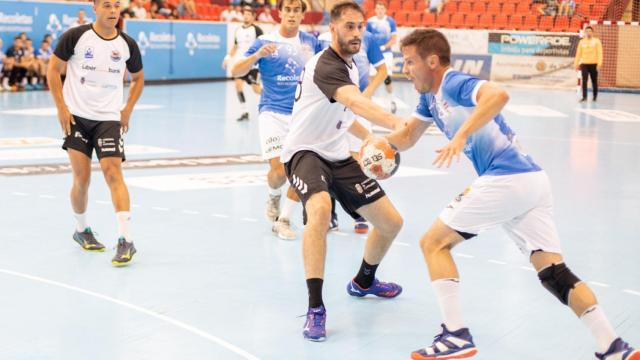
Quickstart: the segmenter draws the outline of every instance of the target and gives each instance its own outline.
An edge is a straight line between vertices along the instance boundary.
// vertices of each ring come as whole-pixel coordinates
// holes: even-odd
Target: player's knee
[[[385,222],[382,227],[378,227],[380,231],[386,235],[391,237],[395,237],[400,231],[403,225],[403,219],[398,212],[394,212],[394,213],[389,215],[385,220]]]
[[[568,305],[570,292],[581,281],[578,277],[572,273],[570,269],[563,263],[551,264],[550,266],[543,269],[537,274],[543,286],[565,305]]]
[[[113,165],[106,165],[108,166],[103,166],[103,172],[105,180],[109,186],[120,184],[119,183],[123,182],[122,174],[120,170],[117,166]]]
[[[387,76],[384,81],[385,86],[386,85],[390,85],[392,81],[391,77],[389,76]]]
[[[308,219],[307,222],[310,225],[315,225],[320,226],[324,228],[328,228],[329,223],[331,215],[331,201],[328,194],[319,193],[315,194],[306,202],[305,207]]]
[[[432,235],[429,232],[423,236],[420,240],[420,246],[424,254],[433,254],[438,252],[446,248],[448,244],[444,239],[438,238]]]
[[[75,174],[74,177],[73,185],[76,189],[77,190],[83,191],[87,191],[89,187],[90,183],[90,174]]]

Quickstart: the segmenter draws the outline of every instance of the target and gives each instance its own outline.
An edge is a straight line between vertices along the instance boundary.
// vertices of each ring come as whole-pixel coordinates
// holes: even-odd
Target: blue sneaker
[[[620,338],[617,338],[610,346],[606,352],[602,354],[596,353],[595,355],[597,359],[604,360],[640,360],[640,350],[636,350],[630,346]]]
[[[387,298],[392,298],[396,297],[402,293],[402,288],[400,285],[393,283],[382,282],[375,278],[372,284],[368,289],[364,289],[355,282],[355,280],[351,280],[347,286],[347,291],[349,295],[357,297],[363,297],[370,294],[380,297]]]
[[[356,220],[355,221],[354,228],[354,232],[360,234],[364,234],[368,233],[369,227],[367,221],[362,217],[361,217]]]
[[[326,308],[322,305],[319,307],[313,308],[309,308],[307,314],[306,321],[303,332],[303,335],[305,339],[316,342],[323,342],[326,338],[325,322],[326,322]]]
[[[455,359],[461,359],[470,357],[476,354],[477,350],[474,344],[468,328],[463,328],[453,332],[449,331],[443,323],[442,325],[443,331],[439,335],[435,336],[433,344],[431,346],[411,352],[411,360],[431,360],[436,359],[440,360]]]

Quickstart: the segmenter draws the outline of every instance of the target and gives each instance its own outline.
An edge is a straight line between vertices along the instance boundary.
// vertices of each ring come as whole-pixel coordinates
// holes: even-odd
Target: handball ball
[[[398,169],[400,162],[400,155],[396,147],[391,144],[384,138],[376,138],[362,145],[359,154],[359,163],[365,175],[372,179],[383,180],[392,176]]]

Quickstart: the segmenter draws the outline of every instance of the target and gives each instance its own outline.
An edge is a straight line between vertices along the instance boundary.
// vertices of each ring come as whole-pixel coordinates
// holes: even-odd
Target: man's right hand
[[[61,127],[63,131],[64,137],[71,135],[71,124],[75,125],[75,121],[72,115],[66,106],[64,106],[64,107],[58,110],[58,117]]]
[[[274,43],[263,45],[256,53],[258,59],[266,57],[271,55],[277,51],[277,45]]]

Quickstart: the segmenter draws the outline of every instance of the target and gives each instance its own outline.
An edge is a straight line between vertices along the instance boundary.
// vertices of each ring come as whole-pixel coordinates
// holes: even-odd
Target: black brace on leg
[[[574,288],[576,284],[580,282],[579,278],[571,272],[564,263],[554,264],[542,270],[537,274],[544,287],[561,301],[564,305],[568,305],[570,291]]]

